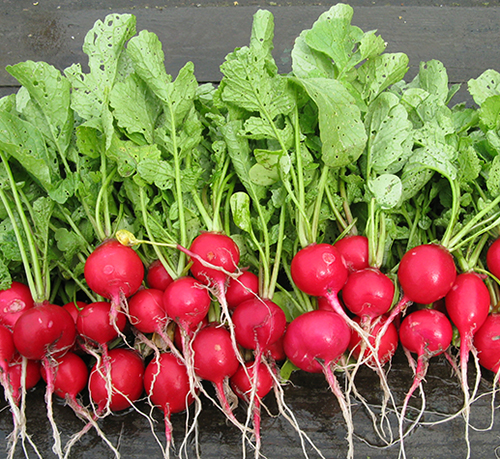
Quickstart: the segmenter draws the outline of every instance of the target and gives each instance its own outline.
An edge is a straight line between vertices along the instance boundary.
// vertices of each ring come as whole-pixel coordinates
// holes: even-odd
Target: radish
[[[258,364],[250,361],[244,364],[239,366],[238,370],[231,376],[230,381],[231,387],[238,397],[249,403],[249,414],[253,412],[253,423],[255,434],[255,457],[259,457],[261,441],[260,429],[261,419],[261,401],[272,389],[274,385],[274,380],[267,366]]]
[[[228,393],[226,389],[229,378],[237,371],[239,364],[239,359],[235,352],[232,344],[230,332],[223,326],[213,323],[211,323],[197,332],[194,337],[191,344],[193,355],[194,372],[201,378],[213,383],[223,412],[235,425],[240,426],[234,415],[227,397]]]
[[[488,316],[480,328],[475,332],[473,339],[473,344],[477,351],[480,364],[488,370],[497,374],[500,369],[500,314],[496,313],[488,315]]]
[[[138,353],[130,349],[116,348],[108,352],[108,364],[102,361],[95,364],[91,370],[88,383],[88,389],[92,402],[97,405],[96,414],[100,416],[104,415],[110,411],[121,411],[133,405],[140,397],[143,391],[143,386],[144,364]],[[109,366],[109,379],[107,370]],[[108,382],[112,387],[107,387]]]
[[[169,284],[173,281],[172,277],[169,274],[160,260],[154,260],[149,266],[147,270],[146,279],[147,285],[151,288],[160,290],[164,291]]]
[[[111,323],[114,324],[119,310],[126,306],[125,299],[134,294],[142,284],[144,277],[144,266],[138,254],[130,247],[124,245],[114,239],[103,242],[93,251],[86,260],[84,268],[84,277],[90,289],[99,295],[107,299],[111,300]]]
[[[404,457],[404,439],[403,426],[405,414],[411,396],[424,379],[427,371],[429,359],[446,351],[450,346],[453,334],[452,326],[448,318],[442,313],[436,310],[430,309],[422,309],[411,313],[403,320],[400,326],[399,333],[401,343],[404,348],[410,363],[414,368],[414,364],[409,353],[413,353],[417,354],[417,361],[413,383],[406,395],[401,412],[400,427],[400,432],[401,450]],[[422,413],[424,410],[424,400],[422,403]]]
[[[163,305],[163,291],[155,288],[141,289],[128,300],[129,314],[129,321],[135,328],[143,333],[147,333],[162,332],[166,327],[168,320]]]
[[[352,272],[358,270],[367,268],[369,265],[369,245],[367,236],[357,235],[347,236],[340,239],[333,244],[335,248],[339,251],[344,260],[349,271]]]
[[[15,346],[19,353],[29,359],[34,360],[45,360],[62,356],[74,345],[76,337],[76,330],[74,321],[70,314],[62,307],[45,302],[27,310],[18,318],[14,327],[13,334]]]
[[[69,302],[63,305],[63,308],[67,310],[69,312],[73,319],[76,326],[77,319],[80,311],[87,306],[87,303],[86,303],[82,301],[77,301],[73,302]]]
[[[451,254],[445,247],[437,244],[422,244],[411,249],[406,252],[401,259],[398,269],[398,279],[403,291],[403,295],[390,313],[389,318],[381,332],[384,333],[386,328],[400,313],[404,312],[410,303],[431,304],[445,297],[453,285],[457,276],[455,263]]]
[[[190,394],[190,385],[189,378],[186,366],[180,361],[173,354],[164,352],[154,358],[147,366],[144,373],[144,387],[149,399],[153,405],[159,407],[164,412],[165,432],[167,443],[166,449],[167,455],[172,441],[172,427],[170,419],[172,414],[181,412],[187,409],[189,405],[193,402],[193,398]]]
[[[490,245],[486,253],[486,261],[488,269],[497,279],[500,279],[500,238],[498,238]]]
[[[13,281],[10,288],[0,291],[0,322],[12,329],[13,329],[17,320],[24,311],[33,307],[34,307],[34,301],[30,290],[28,286],[22,283],[15,281]]]
[[[388,312],[391,307],[394,297],[395,287],[391,279],[378,269],[369,267],[351,273],[342,289],[342,298],[345,305],[352,313],[360,317],[362,326],[365,324],[369,327],[372,320]]]
[[[2,379],[2,386],[4,381],[3,377],[4,378],[8,370],[8,366],[15,354],[16,350],[14,343],[12,331],[5,326],[0,324],[0,376]]]
[[[41,379],[41,364],[39,360],[29,360],[17,354],[9,364],[6,375],[6,380],[4,388],[4,396],[9,404],[13,419],[14,428],[12,432],[9,436],[7,458],[13,458],[18,438],[22,439],[24,449],[24,442],[26,438],[36,451],[37,449],[35,445],[26,431],[25,404],[25,395],[27,391],[35,387]]]
[[[356,331],[352,330],[348,349],[356,360],[362,361],[371,368],[378,372],[378,365],[383,366],[391,360],[397,349],[399,341],[398,331],[392,322],[388,327],[383,336],[380,336],[380,341],[377,348],[377,356],[373,357],[373,351],[364,346],[360,336]],[[375,338],[379,336],[379,332],[387,319],[386,317],[381,317],[379,320],[374,322],[370,329],[370,341],[375,348]],[[358,316],[353,319],[360,324],[362,322],[362,318]]]
[[[227,286],[226,295],[226,299],[229,309],[233,310],[237,305],[248,299],[250,299],[258,295],[259,289],[259,277],[250,271],[244,271],[236,278],[230,278]]]
[[[89,349],[88,345],[98,345],[101,351],[105,351],[109,342],[117,338],[123,331],[127,324],[127,318],[123,312],[117,312],[113,325],[111,316],[113,307],[110,302],[104,301],[98,301],[86,305],[80,312],[77,318],[76,327],[79,335],[85,342],[87,352]]]
[[[347,425],[348,451],[347,458],[353,458],[353,424],[349,406],[334,374],[333,368],[346,350],[350,341],[351,331],[344,319],[338,313],[322,310],[315,310],[303,314],[294,319],[287,327],[284,339],[284,350],[289,360],[297,367],[307,372],[318,373],[324,373],[331,389],[338,401]]]
[[[471,272],[467,272],[458,275],[455,282],[445,298],[445,304],[448,315],[460,334],[460,373],[461,383],[464,395],[464,411],[463,413],[466,425],[466,432],[465,439],[467,444],[468,458],[470,455],[470,447],[468,433],[470,409],[470,400],[469,387],[467,377],[467,368],[470,351],[477,358],[476,350],[473,344],[473,338],[475,333],[483,324],[487,319],[490,307],[491,300],[489,291],[483,280],[477,273]],[[481,377],[478,373],[477,378]]]
[[[195,328],[206,316],[210,307],[211,301],[208,290],[203,286],[193,277],[185,276],[174,280],[164,291],[162,304],[164,310],[168,317],[172,319],[185,331]]]
[[[21,355],[31,360],[42,360],[46,370],[52,374],[55,372],[55,366],[54,359],[61,357],[74,346],[76,339],[76,329],[74,321],[69,312],[62,307],[50,303],[46,301],[41,304],[27,310],[18,318],[14,327],[13,335],[15,347]],[[62,454],[60,435],[54,420],[52,410],[52,396],[54,389],[52,378],[48,378],[45,394],[45,400],[47,407],[47,415],[52,428],[54,443],[53,450],[60,458]]]
[[[232,316],[236,340],[243,348],[256,350],[256,360],[259,361],[262,354],[268,347],[275,343],[283,336],[286,326],[286,316],[282,309],[275,303],[270,300],[255,297],[239,304],[235,309]]]

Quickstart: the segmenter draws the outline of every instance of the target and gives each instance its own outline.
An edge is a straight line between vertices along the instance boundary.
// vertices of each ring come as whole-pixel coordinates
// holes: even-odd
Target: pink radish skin
[[[326,367],[335,364],[346,350],[351,339],[351,331],[341,316],[333,312],[317,310],[305,313],[299,316],[288,325],[284,339],[284,347],[285,353],[292,363],[306,372],[317,373],[324,372]]]
[[[430,304],[444,297],[449,291],[453,285],[457,276],[455,264],[452,256],[444,247],[434,244],[425,244],[413,248],[404,254],[400,262],[398,270],[398,278],[404,294],[409,301],[424,304]]]
[[[9,384],[16,402],[19,403],[21,399],[22,391],[22,384],[21,380],[22,374],[22,358],[18,358],[13,360],[8,367],[7,378]],[[27,391],[35,387],[41,379],[41,362],[38,360],[29,360],[28,358],[26,366],[26,372],[25,387]]]
[[[163,307],[163,297],[164,293],[161,289],[150,288],[140,290],[130,298],[128,302],[129,312],[129,320],[134,327],[143,333],[153,333],[164,329],[168,321],[166,314]]]
[[[127,324],[127,319],[124,313],[120,312],[116,315],[115,325],[111,321],[112,306],[110,302],[103,301],[87,304],[80,312],[77,319],[76,326],[79,336],[88,342],[97,344],[104,346],[111,341],[117,338],[120,332],[124,330]]]
[[[177,279],[168,286],[163,295],[163,306],[165,313],[186,331],[195,328],[206,316],[210,307],[211,300],[208,290],[199,284],[197,280],[189,276],[185,276]]]
[[[398,279],[403,291],[403,295],[390,313],[389,318],[386,324],[390,323],[403,312],[404,312],[410,303],[431,304],[445,297],[453,285],[457,276],[456,267],[452,255],[443,246],[436,244],[422,244],[407,251],[403,256],[400,262],[398,270]]]
[[[406,410],[411,396],[424,379],[427,372],[429,359],[446,351],[449,347],[451,343],[453,335],[452,325],[446,315],[436,310],[430,309],[422,309],[411,313],[405,317],[400,326],[399,333],[401,343],[405,351],[417,354],[417,363],[413,382],[405,398],[401,412],[400,433],[401,448],[404,449],[403,438],[403,423]]]
[[[68,352],[63,356],[56,360],[56,365],[53,383],[54,385],[54,393],[61,398],[70,400],[76,403],[76,396],[87,386],[89,372],[86,364],[81,357],[72,352]],[[42,377],[46,383],[47,381],[47,370],[42,371]]]
[[[144,277],[144,266],[138,254],[130,247],[123,245],[116,240],[108,240],[97,247],[86,260],[84,271],[84,275],[89,288],[97,294],[119,305],[122,297],[127,298],[136,292],[142,284]]]
[[[500,238],[498,238],[490,245],[487,251],[486,256],[486,261],[488,269],[497,279],[500,279]]]
[[[469,430],[470,400],[469,387],[467,377],[468,372],[467,369],[470,350],[476,357],[476,350],[473,345],[473,339],[474,335],[487,319],[491,302],[489,291],[481,277],[477,273],[471,272],[466,272],[458,275],[455,282],[445,298],[445,304],[448,315],[460,334],[460,367],[461,381],[464,398],[464,416],[466,427],[465,439],[467,444],[468,456],[470,455]]]
[[[146,283],[149,288],[156,289],[164,291],[173,280],[172,278],[165,268],[160,260],[154,260],[150,265],[147,270],[146,279]]]
[[[165,432],[168,450],[172,441],[172,426],[170,420],[172,414],[184,411],[193,402],[193,398],[190,394],[190,385],[189,378],[186,366],[182,363],[171,353],[163,353],[151,361],[145,369],[143,382],[145,390],[148,395],[151,402],[162,410],[164,414]]]
[[[480,364],[485,368],[497,374],[500,369],[500,313],[489,314],[482,326],[474,333],[473,344],[477,350]]]
[[[10,288],[0,291],[0,322],[11,329],[13,329],[17,320],[24,311],[34,307],[34,302],[29,287],[21,282],[13,281]]]
[[[380,341],[378,345],[378,349],[377,358],[380,365],[383,366],[392,359],[397,349],[399,341],[398,331],[392,322],[388,327],[383,336],[380,337]],[[377,361],[374,359],[372,351],[365,346],[362,356],[360,358],[362,340],[358,333],[352,329],[351,338],[347,349],[352,352],[353,357],[357,360],[366,360],[365,364],[377,371]],[[378,334],[387,319],[388,318],[382,318],[369,328],[370,336],[370,341],[375,349]],[[359,317],[355,317],[354,320],[359,323],[363,320]]]
[[[29,359],[34,360],[41,360],[49,356],[56,358],[61,356],[74,346],[76,338],[76,330],[74,321],[70,314],[63,308],[59,306],[46,302],[33,308],[26,310],[18,319],[14,328],[13,335],[15,346],[19,353]]]
[[[82,310],[89,304],[82,301],[77,301],[75,302],[71,302],[67,303],[62,307],[65,309],[69,312],[73,319],[75,323],[76,324],[79,313]]]
[[[342,290],[342,298],[345,305],[353,314],[371,321],[375,318],[387,313],[391,307],[394,297],[395,287],[391,279],[378,269],[369,267],[354,272],[350,274]]]
[[[0,324],[0,373],[7,373],[9,364],[14,357],[16,350],[13,337],[12,331],[5,326]]]
[[[256,297],[259,291],[259,277],[250,271],[244,271],[236,278],[230,278],[227,286],[226,295],[226,299],[229,309],[233,310],[237,306],[244,301]]]
[[[192,343],[194,371],[202,379],[212,382],[216,389],[217,395],[222,406],[223,411],[230,420],[237,423],[226,396],[224,386],[225,382],[237,371],[239,365],[239,361],[233,347],[230,332],[225,328],[217,324],[210,324],[197,332],[194,337]]]
[[[240,303],[235,309],[232,316],[236,340],[242,347],[262,352],[269,346],[276,342],[283,336],[286,326],[286,317],[282,309],[275,303],[270,300],[255,298]]]
[[[260,451],[261,439],[260,431],[261,421],[261,400],[270,392],[274,385],[274,381],[267,366],[251,362],[245,362],[244,366],[240,365],[237,371],[233,375],[230,380],[231,387],[238,397],[253,405],[253,422],[255,434],[256,447],[256,451]],[[252,395],[253,388],[255,385],[255,393]]]
[[[284,339],[284,350],[289,360],[297,367],[307,372],[324,374],[331,390],[339,402],[347,428],[348,449],[347,458],[352,459],[354,455],[353,434],[353,423],[345,397],[333,372],[333,367],[347,349],[351,335],[350,328],[342,317],[334,312],[319,310],[315,310],[303,314],[297,317],[288,325]]]
[[[110,370],[109,375],[112,387],[111,394],[109,394],[106,385],[107,374],[106,365],[94,365],[90,373],[88,387],[91,398],[97,406],[97,413],[104,413],[108,407],[112,412],[121,411],[132,406],[130,405],[139,399],[143,391],[144,362],[136,351],[128,349],[116,348],[108,352]]]
[[[347,236],[339,240],[333,244],[334,246],[340,253],[344,259],[346,265],[350,272],[354,272],[354,271],[367,268],[369,265],[369,245],[367,236],[357,235],[353,236]]]
[[[235,272],[238,266],[240,255],[238,247],[230,237],[221,233],[205,232],[195,238],[190,247],[189,251],[211,264],[221,268],[225,271],[231,273]],[[223,271],[205,266],[197,257],[191,257],[192,263],[190,270],[193,276],[201,282],[210,285],[219,286],[226,281],[227,275]]]

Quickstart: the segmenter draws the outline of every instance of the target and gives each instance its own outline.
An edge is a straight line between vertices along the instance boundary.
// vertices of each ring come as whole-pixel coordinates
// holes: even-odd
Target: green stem
[[[28,284],[35,303],[40,303],[47,299],[45,296],[43,279],[37,251],[31,227],[27,219],[18,193],[16,184],[10,168],[7,161],[4,153],[0,151],[0,157],[4,165],[9,181],[13,197],[25,234],[31,259],[31,265],[28,259],[22,238],[13,214],[10,210],[9,217],[11,220],[19,246],[22,256],[23,262],[27,276],[31,277],[31,282]],[[8,202],[4,200],[6,197],[2,189],[2,200],[7,211],[9,212],[10,206]]]
[[[283,245],[285,225],[286,217],[285,219],[286,210],[286,206],[282,206],[280,216],[279,229],[274,261],[271,277],[268,288],[267,289],[265,298],[272,299],[275,290],[281,263],[280,264]]]
[[[333,199],[333,197],[331,191],[328,186],[327,188],[326,186],[325,191],[330,208],[333,212],[337,221],[343,230],[348,229],[349,225],[344,219],[342,215],[337,208]]]
[[[148,219],[148,214],[146,206],[144,189],[140,186],[140,201],[144,227],[148,236],[149,240],[155,242],[149,226]],[[162,252],[157,244],[152,244],[157,257],[161,262],[172,279],[177,279],[177,274],[172,267],[170,263],[164,256]]]
[[[452,193],[452,200],[451,217],[441,241],[441,243],[444,247],[448,247],[459,216],[460,210],[460,187],[457,181],[452,180],[447,176],[448,181],[449,181]]]
[[[103,161],[104,165],[101,169],[103,176],[102,184],[97,197],[95,212],[95,218],[97,234],[101,241],[103,241],[111,236],[112,230],[109,212],[109,205],[107,189],[115,174],[116,168],[113,169],[110,174],[106,174],[105,169],[105,164],[104,153],[102,162]],[[101,205],[104,201],[104,229],[100,218]]]

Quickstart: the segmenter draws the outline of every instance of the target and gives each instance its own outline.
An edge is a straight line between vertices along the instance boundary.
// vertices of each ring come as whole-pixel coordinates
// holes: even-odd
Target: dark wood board
[[[76,62],[85,64],[86,58],[82,51],[84,37],[96,20],[103,19],[112,12],[136,14],[138,30],[146,29],[158,34],[163,46],[167,71],[173,75],[188,61],[194,61],[196,76],[200,82],[218,82],[221,77],[219,67],[226,55],[236,47],[248,45],[253,15],[260,6],[249,1],[230,6],[219,6],[214,2],[208,2],[209,6],[178,6],[187,4],[179,0],[170,4],[118,1],[61,2],[49,1],[32,2],[5,0],[0,5],[0,90],[4,93],[14,91],[18,83],[4,70],[7,65],[30,59],[49,62],[61,70]],[[445,63],[451,83],[465,83],[490,67],[500,71],[500,6],[479,6],[474,2],[464,7],[450,6],[432,6],[421,1],[416,5],[396,4],[380,5],[362,0],[359,5],[353,2],[354,12],[353,24],[366,31],[376,29],[388,43],[387,52],[405,52],[410,57],[410,69],[406,79],[413,78],[421,61],[437,59]],[[262,5],[273,13],[275,20],[275,58],[281,72],[287,72],[291,69],[290,54],[295,39],[302,30],[310,27],[320,14],[329,8],[330,4],[316,5],[311,2],[292,2],[289,6]]]

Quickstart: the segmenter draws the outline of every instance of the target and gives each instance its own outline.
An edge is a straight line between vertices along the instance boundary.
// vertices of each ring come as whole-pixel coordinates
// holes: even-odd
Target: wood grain
[[[137,16],[137,30],[147,29],[157,34],[162,42],[166,58],[167,71],[173,75],[188,61],[193,61],[199,82],[218,82],[221,77],[219,67],[226,55],[236,47],[248,45],[253,16],[258,6],[218,7],[163,7],[105,8],[98,2],[86,8],[83,1],[78,8],[41,7],[31,2],[23,2],[27,7],[20,8],[7,1],[0,5],[0,87],[4,92],[17,87],[17,82],[4,70],[7,65],[30,59],[49,62],[61,70],[76,62],[86,64],[86,57],[82,51],[84,37],[96,20],[103,19],[112,12],[121,13],[128,12]],[[375,29],[388,43],[387,52],[405,52],[410,57],[410,69],[406,79],[413,78],[421,61],[439,59],[446,65],[451,83],[463,83],[491,67],[500,71],[500,7],[370,6],[354,7],[353,24],[365,31]],[[275,17],[275,58],[281,72],[289,72],[291,67],[290,54],[295,39],[302,30],[309,28],[321,13],[327,10],[328,6],[298,5],[282,7],[268,7]]]

